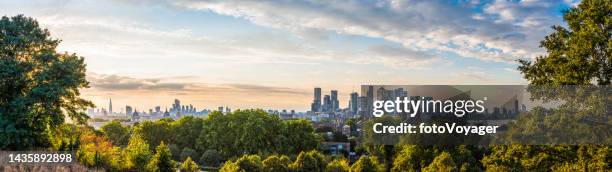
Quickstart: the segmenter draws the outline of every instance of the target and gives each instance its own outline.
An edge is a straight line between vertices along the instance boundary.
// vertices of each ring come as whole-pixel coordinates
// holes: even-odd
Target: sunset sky
[[[234,108],[294,109],[300,111],[309,109],[314,87],[322,87],[325,95],[332,89],[339,90],[341,107],[346,107],[349,92],[358,90],[362,84],[392,84],[411,85],[434,84],[526,84],[517,70],[516,58],[533,58],[544,53],[537,45],[551,30],[551,25],[563,25],[561,11],[578,3],[573,1],[524,0],[518,1],[457,0],[423,1],[378,0],[340,1],[263,1],[127,0],[103,0],[14,1],[0,0],[0,15],[11,16],[21,14],[37,19],[43,28],[48,28],[54,38],[63,40],[58,49],[85,57],[91,88],[83,90],[83,96],[106,109],[110,97],[117,111],[128,103],[141,111],[156,106],[168,107],[177,98],[200,109],[227,106]]]

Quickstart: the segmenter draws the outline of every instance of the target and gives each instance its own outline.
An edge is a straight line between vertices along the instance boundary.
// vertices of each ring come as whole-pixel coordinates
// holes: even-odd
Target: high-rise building
[[[333,112],[337,111],[339,109],[338,92],[337,90],[331,90],[330,99],[331,97],[331,102],[330,102],[331,104],[330,111]]]
[[[373,111],[374,92],[374,87],[372,86],[367,86],[366,95],[366,109],[363,111],[365,112],[363,116],[361,117],[365,117],[367,119],[371,119]]]
[[[172,107],[171,111],[176,112],[180,112],[181,108],[180,100],[176,99],[175,98],[174,103]]]
[[[133,110],[131,106],[127,105],[126,104],[125,110],[126,108],[126,115],[129,116],[133,114]]]
[[[358,97],[359,97],[357,92],[354,92],[350,94],[349,107],[349,108],[353,114],[356,114],[358,110]]]
[[[323,99],[323,103],[322,112],[330,112],[332,109],[331,99],[330,95],[325,95]]]
[[[111,114],[112,114],[113,111],[112,106],[112,99],[109,99],[109,109],[108,113]]]
[[[321,103],[321,88],[317,87],[315,88],[314,89],[314,98],[313,102],[311,106],[311,111],[314,112],[320,112],[322,110]]]

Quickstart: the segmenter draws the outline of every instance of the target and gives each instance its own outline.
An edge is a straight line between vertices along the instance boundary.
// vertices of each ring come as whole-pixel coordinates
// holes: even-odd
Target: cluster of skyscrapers
[[[323,99],[321,99],[321,88],[318,87],[314,89],[314,99],[312,104],[311,105],[311,111],[314,112],[335,112],[339,110],[338,90],[331,90],[331,94],[329,95],[324,95]],[[321,103],[321,100],[323,100],[323,103]]]

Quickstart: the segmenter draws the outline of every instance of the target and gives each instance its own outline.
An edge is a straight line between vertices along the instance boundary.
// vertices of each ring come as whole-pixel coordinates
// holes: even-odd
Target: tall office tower
[[[317,87],[315,88],[314,89],[314,98],[313,102],[311,106],[311,111],[314,112],[320,112],[321,110],[321,88]]]
[[[367,102],[365,111],[366,114],[363,116],[361,117],[365,117],[367,119],[371,119],[373,111],[374,93],[374,87],[372,86],[367,86],[366,95],[367,95],[366,98],[367,101],[366,100],[366,104]]]
[[[127,104],[125,108],[126,110],[126,115],[128,116],[132,115],[133,111],[132,107],[128,105]]]
[[[330,111],[333,112],[337,111],[339,109],[338,92],[337,90],[331,90],[331,107]]]
[[[354,92],[350,94],[349,108],[353,114],[356,114],[358,110],[358,97],[359,97],[357,92]]]
[[[177,112],[179,112],[181,108],[180,101],[181,100],[175,99],[174,102],[172,109],[172,111]]]
[[[330,95],[325,95],[323,99],[323,106],[322,111],[325,112],[330,112],[332,107],[331,102],[331,100]]]
[[[368,109],[367,110],[368,106],[368,98],[364,96],[360,96],[358,99],[357,106],[358,106],[358,110],[357,110],[359,115],[361,116],[366,114]]]
[[[109,99],[109,109],[108,113],[111,114],[112,114],[113,110],[112,109],[112,99]]]

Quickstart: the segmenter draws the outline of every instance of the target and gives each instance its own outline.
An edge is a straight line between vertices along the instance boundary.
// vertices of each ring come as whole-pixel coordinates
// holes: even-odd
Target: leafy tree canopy
[[[23,150],[34,147],[49,147],[52,136],[50,129],[58,127],[65,122],[66,117],[79,124],[86,122],[88,116],[82,112],[89,107],[93,107],[93,103],[80,98],[80,88],[86,88],[89,84],[86,80],[86,69],[83,57],[72,54],[55,52],[60,40],[51,38],[48,30],[41,28],[36,20],[22,15],[12,17],[3,16],[0,21],[0,149],[7,150]]]

